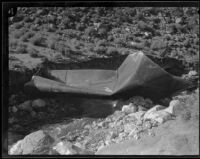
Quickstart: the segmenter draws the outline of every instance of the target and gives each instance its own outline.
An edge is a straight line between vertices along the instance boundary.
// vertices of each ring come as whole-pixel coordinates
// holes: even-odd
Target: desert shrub
[[[42,8],[44,9],[39,9],[36,14],[39,15],[47,15],[49,11],[47,10],[49,9],[46,9]]]
[[[29,30],[30,29],[32,25],[31,23],[27,23],[26,26]]]
[[[112,35],[109,35],[107,39],[109,41],[113,41],[114,39]]]
[[[150,48],[154,50],[165,48],[167,46],[165,41],[161,38],[159,38],[154,40],[153,40],[151,45]]]
[[[100,47],[96,47],[95,50],[98,54],[105,54],[107,50],[107,48],[103,46],[98,46]]]
[[[49,27],[51,26],[47,27],[47,32],[55,32],[57,30],[53,27]]]
[[[158,15],[159,11],[160,13],[161,11],[162,10],[157,7],[152,7],[149,9],[149,13],[150,13],[155,16]]]
[[[85,29],[85,35],[88,36],[93,36],[96,32],[95,28],[93,27],[89,27]]]
[[[43,37],[39,36],[34,36],[31,40],[32,44],[36,46],[46,46],[44,42],[45,39]]]
[[[41,23],[41,19],[40,18],[36,18],[34,22],[36,24],[40,25]]]
[[[16,40],[12,41],[9,43],[9,45],[12,49],[16,49],[18,44],[18,41]]]
[[[28,54],[29,52],[30,56],[34,58],[39,57],[39,52],[38,51],[34,49],[30,49],[29,51],[28,49]]]
[[[14,38],[19,39],[21,36],[22,38],[22,36],[24,33],[24,31],[20,30],[22,31],[16,31],[14,34]]]
[[[142,31],[146,31],[154,33],[156,31],[152,28],[151,28],[148,24],[143,21],[139,21],[138,24],[138,29],[140,29]]]
[[[22,15],[18,15],[14,16],[12,22],[13,20],[13,23],[22,21],[24,18],[25,17],[21,14]]]
[[[32,29],[34,31],[39,31],[39,30],[38,26],[33,26]]]
[[[97,42],[97,46],[106,46],[107,42],[106,40],[100,40]]]
[[[48,23],[52,23],[55,24],[57,19],[55,16],[51,15],[50,17],[49,15],[47,19]]]
[[[119,38],[115,38],[117,39],[114,39],[114,41],[117,45],[122,46],[123,46],[123,42],[124,44],[123,39]]]
[[[81,48],[80,44],[76,44],[75,47],[77,49],[81,49]]]
[[[119,54],[119,51],[114,47],[108,47],[107,52],[108,55],[114,55]]]
[[[33,22],[33,19],[29,17],[25,17],[24,20],[24,22],[28,23]]]
[[[68,27],[70,23],[70,19],[67,17],[63,19],[63,24],[66,29]]]
[[[73,52],[74,51],[70,49],[72,48],[66,47],[66,48],[62,48],[61,50],[61,54],[65,57],[68,57],[66,56]]]
[[[98,32],[99,35],[101,36],[105,36],[107,33],[107,29],[105,28],[100,28]]]
[[[62,62],[60,63],[62,63],[64,59],[62,55],[63,54],[57,54],[55,55],[53,60],[58,63]]]
[[[15,29],[19,29],[23,27],[23,24],[21,23],[16,23],[15,25]]]
[[[76,28],[77,30],[82,31],[86,28],[85,27],[83,24],[77,23]]]
[[[56,47],[55,48],[56,44],[56,41],[50,41],[49,44],[49,48],[53,49],[54,51]]]
[[[16,50],[16,52],[20,54],[24,54],[27,53],[27,45],[23,44],[18,45],[18,48]]]
[[[25,42],[29,41],[27,40],[34,36],[34,33],[33,32],[29,32],[27,33],[22,37],[22,41]]]

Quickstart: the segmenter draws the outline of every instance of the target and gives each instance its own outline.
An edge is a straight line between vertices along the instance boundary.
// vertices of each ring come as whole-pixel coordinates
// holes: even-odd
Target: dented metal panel
[[[34,88],[42,92],[48,92],[57,93],[55,92],[70,94],[82,94],[87,95],[108,96],[110,97],[118,95],[131,95],[129,94],[148,96],[153,98],[155,97],[157,98],[168,95],[186,86],[188,83],[181,79],[170,74],[163,69],[152,61],[141,52],[135,52],[127,56],[125,60],[117,70],[98,70],[92,69],[88,70],[50,70],[49,75],[53,78],[48,79],[38,76],[34,76],[30,82],[25,85],[26,90],[31,90],[29,89]]]

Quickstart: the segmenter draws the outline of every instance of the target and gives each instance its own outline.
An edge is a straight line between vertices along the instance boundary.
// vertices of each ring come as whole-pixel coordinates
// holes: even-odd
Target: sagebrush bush
[[[108,55],[114,55],[119,54],[119,51],[114,47],[108,47],[107,52]]]
[[[32,44],[36,46],[45,46],[44,42],[44,38],[40,36],[34,36],[31,40]]]
[[[33,49],[29,49],[28,52],[30,55],[30,56],[34,58],[39,57],[39,52],[37,50]]]
[[[56,47],[56,41],[50,41],[49,44],[49,48],[53,49],[54,51],[56,49],[55,45]]]
[[[95,28],[93,27],[89,27],[85,29],[85,35],[88,36],[93,36],[96,32]]]
[[[107,50],[107,48],[103,46],[98,46],[100,47],[96,47],[95,50],[98,54],[105,54]]]
[[[16,31],[14,34],[14,38],[18,39],[23,36],[21,35],[24,35],[24,31]]]
[[[27,33],[22,37],[22,41],[25,42],[29,41],[27,40],[34,36],[34,33],[33,32],[29,32]]]
[[[40,25],[41,23],[41,19],[40,18],[36,18],[34,22],[36,24]]]
[[[97,46],[106,46],[107,42],[106,40],[100,40],[97,42]]]
[[[105,28],[100,28],[98,32],[99,35],[101,36],[105,36],[107,33],[107,29]]]
[[[24,54],[27,53],[27,45],[23,44],[22,44],[18,45],[18,46],[16,50],[16,52],[20,54]]]
[[[23,24],[21,23],[16,23],[15,25],[15,29],[19,29],[23,27]]]
[[[18,44],[18,41],[16,40],[12,41],[10,41],[9,45],[12,49],[16,49]]]
[[[32,29],[34,31],[39,31],[39,30],[38,26],[33,26]]]
[[[25,17],[24,20],[24,22],[28,23],[33,22],[33,19],[29,17]]]
[[[109,35],[107,39],[109,41],[113,41],[114,39],[112,35]]]
[[[47,27],[47,32],[55,32],[57,30],[53,27],[49,27],[51,26]]]
[[[24,18],[25,17],[21,14],[22,15],[17,15],[13,17],[13,23],[22,21]]]

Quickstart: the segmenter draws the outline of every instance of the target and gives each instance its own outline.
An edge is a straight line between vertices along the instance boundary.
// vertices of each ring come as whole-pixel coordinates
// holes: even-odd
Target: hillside
[[[103,101],[95,99],[88,101],[77,99],[62,97],[38,97],[34,97],[24,93],[23,87],[25,83],[29,81],[33,75],[44,75],[48,69],[116,69],[128,54],[136,50],[140,50],[169,73],[188,79],[195,81],[195,85],[190,90],[179,93],[180,101],[184,98],[182,105],[186,110],[182,116],[192,116],[182,122],[181,114],[176,120],[168,121],[164,124],[169,125],[173,132],[177,131],[176,125],[180,123],[180,128],[184,134],[194,120],[194,132],[187,132],[186,137],[189,142],[197,139],[196,134],[199,122],[199,116],[195,113],[199,111],[198,90],[194,91],[197,87],[199,72],[199,16],[197,7],[173,7],[169,8],[141,7],[136,8],[128,7],[25,7],[23,8],[18,8],[17,13],[14,17],[9,18],[9,118],[9,148],[18,141],[20,141],[29,134],[34,132],[37,131],[35,139],[39,139],[45,136],[40,130],[47,132],[51,130],[49,142],[53,137],[54,144],[50,146],[47,144],[48,150],[41,150],[38,154],[53,154],[56,152],[49,152],[52,147],[63,138],[68,141],[74,144],[78,142],[78,146],[93,153],[106,154],[123,151],[122,153],[126,152],[121,145],[114,146],[114,151],[111,147],[98,151],[100,147],[104,147],[114,143],[125,142],[127,133],[121,132],[126,137],[120,136],[120,141],[114,137],[110,137],[109,142],[106,143],[105,135],[109,130],[116,131],[119,136],[118,126],[126,124],[130,127],[133,118],[126,120],[126,115],[122,112],[123,105],[134,103],[137,108],[137,112],[143,111],[144,114],[152,107],[159,105],[168,107],[170,102],[175,98],[174,95],[165,98],[158,101],[152,101],[148,98],[138,97],[125,101],[117,101],[120,111],[113,110],[113,101]],[[166,128],[159,127],[155,130],[158,136],[153,139],[148,139],[141,144],[141,151],[145,143],[153,142],[157,143],[159,138],[162,133],[167,136],[166,140],[174,135],[169,133],[164,133]],[[146,152],[140,153],[156,153],[150,147]],[[162,138],[162,141],[154,146],[164,145],[165,139]],[[184,153],[185,148],[179,150],[176,146],[178,154]],[[17,151],[12,154],[23,154],[26,150]],[[24,139],[24,149],[30,143]],[[192,150],[196,155],[197,150],[187,143]],[[121,122],[115,122],[115,118],[120,118]],[[109,122],[109,128],[102,125]],[[184,123],[189,120],[189,124],[184,127]],[[168,148],[164,147],[164,152],[168,153]],[[192,133],[195,139],[188,138]],[[126,147],[131,147],[129,143],[125,144]],[[101,115],[111,115],[106,118]],[[130,150],[137,151],[137,149],[130,148]],[[109,129],[111,124],[114,129]],[[73,128],[67,128],[71,124]],[[60,151],[59,154],[67,154]],[[71,122],[72,118],[76,123]],[[146,126],[146,121],[142,126]],[[84,125],[89,125],[86,129]],[[84,128],[86,132],[82,134]],[[31,153],[31,149],[26,151]],[[169,151],[171,153],[177,153]]]

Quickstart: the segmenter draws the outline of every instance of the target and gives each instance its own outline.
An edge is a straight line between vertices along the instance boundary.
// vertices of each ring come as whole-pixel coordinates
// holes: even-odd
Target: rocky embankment
[[[17,139],[13,142],[10,141],[9,150],[9,154],[58,154],[63,155],[86,154],[157,154],[168,154],[177,155],[198,154],[199,113],[199,88],[194,91],[189,92],[187,91],[178,93],[170,98],[166,98],[161,100],[160,104],[153,103],[149,98],[145,99],[141,97],[133,97],[128,100],[123,102],[115,101],[110,101],[101,103],[96,100],[92,102],[85,102],[85,106],[82,106],[83,111],[81,112],[82,116],[70,118],[66,118],[66,113],[72,112],[76,112],[79,108],[72,105],[69,107],[69,101],[61,104],[68,105],[64,107],[59,106],[61,101],[53,99],[49,100],[45,99],[40,99],[30,100],[15,106],[11,107],[13,115],[9,120],[9,122],[14,121],[16,122],[15,115],[21,112],[26,112],[23,119],[16,124],[12,123],[10,131],[15,129],[16,133],[16,127],[24,129],[26,125],[22,126],[20,124],[27,122],[27,126],[34,127],[31,123],[31,118],[36,118],[37,120],[35,128],[28,132],[26,136]],[[111,113],[105,117],[94,118],[90,113],[106,112],[109,104],[112,108],[112,113]],[[59,121],[51,121],[47,116],[54,115],[61,116]],[[45,123],[43,120],[49,120]],[[83,114],[85,109],[85,117]],[[12,139],[12,135],[8,138]],[[55,116],[51,119],[56,119]],[[96,108],[94,105],[96,102]],[[86,111],[90,109],[92,111]]]

